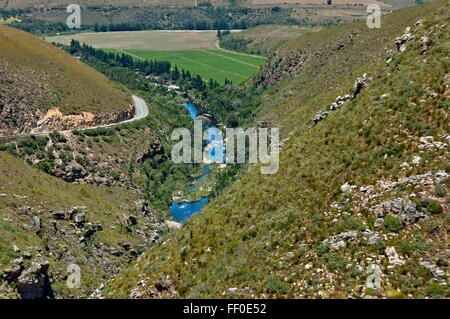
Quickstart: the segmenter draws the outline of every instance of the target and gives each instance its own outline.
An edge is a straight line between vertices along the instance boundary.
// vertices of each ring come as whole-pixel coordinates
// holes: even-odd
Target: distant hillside
[[[197,0],[135,0],[131,1],[119,0],[81,0],[76,3],[82,6],[108,5],[117,6],[156,6],[160,5],[169,6],[194,6]],[[0,0],[0,7],[3,7],[7,9],[12,9],[32,7],[56,7],[67,6],[74,2],[70,0],[60,0],[56,1],[50,0]],[[206,1],[199,0],[198,3],[207,2],[217,4],[228,3],[231,1],[225,0],[204,0]]]
[[[278,298],[441,298],[450,296],[448,247],[450,186],[448,157],[449,135],[449,39],[448,28],[450,7],[447,1],[438,1],[383,16],[381,29],[368,29],[364,23],[348,24],[305,35],[283,45],[265,65],[252,84],[263,90],[259,119],[282,129],[283,140],[278,174],[261,176],[259,166],[249,168],[249,172],[223,194],[214,199],[175,234],[165,237],[157,247],[147,252],[136,265],[115,278],[104,293],[105,297],[157,298]]]
[[[29,34],[0,24],[0,135],[39,130],[38,121],[44,119],[50,109],[56,114],[56,108],[63,113],[59,120],[64,121],[63,116],[67,114],[79,114],[78,119],[73,120],[73,127],[82,126],[86,122],[93,124],[107,122],[113,122],[119,119],[129,118],[133,113],[131,95],[120,86],[111,82],[99,73],[66,53],[56,48],[47,42]],[[52,129],[58,129],[61,123],[55,121]]]
[[[233,6],[237,5],[242,6],[285,6],[312,5],[326,5],[326,0],[135,0],[131,1],[119,0],[81,0],[76,3],[82,6],[118,6],[129,7],[133,6],[142,7],[163,6],[172,7],[184,7],[205,6],[211,5],[214,6]],[[58,7],[67,6],[74,2],[70,0],[60,0],[56,1],[50,0],[0,0],[0,8],[9,9],[37,8],[50,7]],[[370,3],[365,0],[336,0],[332,2],[337,5],[356,4],[365,4]],[[379,2],[399,4],[402,6],[414,4],[414,0],[388,0]]]
[[[312,28],[296,26],[270,25],[263,25],[255,27],[236,33],[231,33],[221,37],[220,40],[220,46],[225,49],[252,54],[256,54],[266,56],[270,55],[273,51],[284,42],[300,36],[304,34],[321,30],[318,28]]]

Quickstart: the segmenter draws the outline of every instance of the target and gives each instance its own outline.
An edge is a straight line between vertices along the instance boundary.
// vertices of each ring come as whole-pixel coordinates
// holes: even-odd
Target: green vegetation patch
[[[126,50],[127,53],[135,57],[142,58],[148,60],[153,60],[168,61],[180,68],[200,75],[203,79],[208,80],[212,78],[220,83],[225,83],[225,79],[230,80],[235,84],[240,84],[253,74],[258,71],[260,65],[266,62],[264,58],[226,52],[219,50],[193,51],[194,50],[178,51],[150,51]]]

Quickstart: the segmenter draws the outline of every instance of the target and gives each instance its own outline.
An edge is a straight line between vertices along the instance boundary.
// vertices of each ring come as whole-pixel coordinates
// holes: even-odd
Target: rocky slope
[[[0,298],[20,297],[30,299],[50,297],[89,297],[108,278],[119,272],[126,265],[155,243],[168,228],[161,219],[149,209],[147,204],[139,199],[136,194],[122,189],[69,184],[35,169],[5,153],[0,151],[0,238]],[[68,267],[75,264],[80,268],[81,286],[76,289],[68,289],[67,280],[71,273]]]
[[[109,81],[99,73],[74,58],[44,41],[24,32],[0,24],[0,135],[10,135],[28,132],[37,132],[79,128],[131,118],[133,114],[131,95],[123,88]]]
[[[283,143],[279,173],[261,176],[259,167],[250,168],[248,174],[209,204],[178,231],[165,237],[158,246],[146,253],[134,266],[111,281],[102,295],[106,297],[150,298],[161,297],[226,297],[381,298],[441,298],[450,296],[448,235],[449,229],[449,173],[448,158],[449,132],[448,123],[449,99],[448,28],[450,7],[447,1],[438,1],[429,4],[396,12],[383,17],[381,30],[372,30],[359,23],[336,27],[303,36],[282,46],[253,80],[255,84],[265,89],[259,118],[282,128]]]

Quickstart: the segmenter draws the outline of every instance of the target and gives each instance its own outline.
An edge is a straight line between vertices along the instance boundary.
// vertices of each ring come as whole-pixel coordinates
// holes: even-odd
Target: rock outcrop
[[[48,260],[42,259],[37,259],[31,263],[30,267],[22,271],[20,276],[16,279],[16,286],[18,291],[20,295],[23,299],[41,299],[49,297],[53,297],[53,294],[48,276],[49,264]]]

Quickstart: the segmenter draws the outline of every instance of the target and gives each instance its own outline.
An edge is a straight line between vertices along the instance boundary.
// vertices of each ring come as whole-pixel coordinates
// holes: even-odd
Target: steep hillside
[[[113,122],[131,117],[134,113],[130,94],[122,87],[113,83],[97,72],[71,56],[40,39],[24,32],[0,24],[0,135],[14,134],[33,131],[40,131],[38,122],[59,111],[63,113],[50,129],[59,129],[64,121],[64,115],[71,114],[79,115],[72,128],[83,127],[88,123],[92,125],[100,123]]]
[[[449,297],[449,172],[448,159],[449,129],[448,125],[449,97],[449,5],[447,1],[438,1],[426,5],[403,10],[383,17],[381,29],[373,30],[360,23],[331,28],[290,41],[280,48],[254,80],[260,88],[266,88],[259,117],[283,129],[283,145],[279,173],[261,176],[259,167],[250,168],[248,174],[205,207],[203,212],[194,216],[177,233],[166,236],[156,248],[149,251],[135,265],[113,280],[104,293],[105,297],[153,298],[158,297],[295,297],[355,298],[366,297],[398,298]]]
[[[138,198],[136,194],[122,189],[70,184],[30,167],[20,160],[0,151],[0,239],[0,298],[21,296],[25,298],[50,296],[63,297],[87,297],[107,278],[117,273],[125,265],[153,243],[164,229],[161,223]],[[78,265],[81,270],[81,286],[77,289],[68,289],[66,284],[67,276],[71,273],[67,268],[72,264]]]

